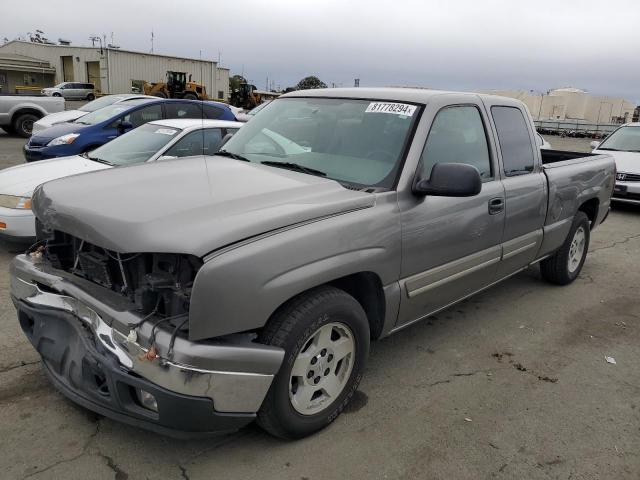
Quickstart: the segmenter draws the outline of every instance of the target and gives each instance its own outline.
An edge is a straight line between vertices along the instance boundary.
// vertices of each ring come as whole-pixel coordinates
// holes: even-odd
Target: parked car
[[[612,199],[617,202],[640,205],[640,122],[624,124],[613,132],[602,142],[590,142],[594,154],[608,153],[615,159],[617,169],[615,186]]]
[[[32,136],[24,147],[24,156],[28,162],[50,158],[75,155],[93,150],[130,130],[148,122],[165,118],[203,118],[235,121],[235,117],[227,105],[223,103],[182,100],[161,99],[149,98],[127,99],[87,114],[72,122],[57,124]]]
[[[37,133],[48,128],[57,123],[72,122],[85,115],[112,104],[120,102],[124,100],[129,100],[141,98],[154,98],[143,95],[127,94],[119,94],[115,95],[106,95],[90,102],[75,110],[66,110],[47,115],[33,124],[33,133]]]
[[[48,96],[63,97],[66,99],[84,99],[91,101],[95,99],[95,86],[91,83],[69,82],[63,82],[53,87],[41,89],[41,93]]]
[[[89,153],[67,157],[50,159],[35,163],[28,163],[0,170],[0,236],[6,240],[32,243],[35,239],[35,219],[30,209],[33,190],[42,183],[67,176],[119,166],[197,155],[213,155],[222,141],[235,133],[243,124],[229,121],[201,119],[168,119],[151,122],[129,132]]]
[[[326,427],[346,408],[363,375],[371,340],[392,334],[538,262],[546,280],[563,285],[574,281],[585,262],[591,232],[606,218],[614,182],[615,163],[610,156],[541,150],[536,146],[532,119],[523,102],[503,97],[416,89],[355,88],[298,91],[283,95],[238,131],[214,157],[191,158],[116,169],[56,180],[39,187],[32,198],[41,242],[11,262],[11,293],[25,335],[40,353],[49,379],[70,399],[100,414],[165,434],[200,434],[234,430],[256,419],[269,432],[282,438],[299,438]],[[296,148],[283,149],[282,140]]]
[[[26,138],[30,136],[32,132],[34,123],[46,115],[64,111],[65,105],[65,100],[61,98],[50,98],[42,96],[0,95],[0,128],[11,134],[16,134]]]

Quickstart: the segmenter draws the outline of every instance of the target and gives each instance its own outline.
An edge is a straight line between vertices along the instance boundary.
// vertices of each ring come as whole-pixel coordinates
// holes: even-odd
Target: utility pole
[[[151,53],[154,53],[154,33],[152,28],[151,33]]]

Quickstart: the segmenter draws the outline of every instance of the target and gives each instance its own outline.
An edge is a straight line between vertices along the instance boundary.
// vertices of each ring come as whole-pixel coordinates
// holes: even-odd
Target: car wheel
[[[93,101],[95,99],[95,95],[92,93],[91,93],[87,95],[86,99],[89,101]]]
[[[590,222],[587,216],[584,212],[579,211],[574,218],[570,231],[562,247],[551,256],[540,263],[541,273],[543,278],[548,281],[560,285],[566,285],[574,281],[578,276],[584,264],[588,250],[590,238]]]
[[[63,96],[59,93],[53,93],[52,96],[55,97],[60,97]]]
[[[283,348],[285,352],[283,364],[275,377],[258,414],[258,424],[269,433],[281,438],[292,439],[307,436],[329,425],[342,411],[351,399],[361,380],[369,349],[370,338],[369,325],[364,311],[359,303],[345,292],[333,287],[326,286],[317,288],[298,296],[277,311],[262,332],[259,339],[262,343]]]
[[[26,114],[19,115],[14,122],[14,129],[17,135],[26,138],[30,137],[32,133],[33,129],[33,125],[40,117],[30,113],[24,113]]]

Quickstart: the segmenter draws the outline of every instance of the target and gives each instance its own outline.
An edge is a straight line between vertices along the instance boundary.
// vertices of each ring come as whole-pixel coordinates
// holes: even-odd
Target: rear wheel
[[[89,101],[93,101],[95,99],[95,95],[93,93],[89,93],[86,98]]]
[[[30,113],[26,113],[20,115],[15,119],[13,127],[16,134],[22,137],[27,138],[31,136],[33,129],[33,124],[40,118],[34,114]]]
[[[56,92],[57,93],[53,93],[52,96],[55,97],[59,97],[63,96],[61,94]]]
[[[588,250],[590,238],[590,223],[587,215],[583,212],[579,211],[574,218],[570,231],[562,247],[552,256],[542,261],[540,265],[543,278],[548,281],[560,285],[566,285],[574,281],[578,276],[584,264]]]
[[[258,424],[274,436],[291,439],[307,436],[327,426],[342,412],[358,387],[369,351],[369,327],[365,312],[357,301],[345,292],[336,288],[327,286],[314,289],[295,298],[278,311],[266,326],[260,337],[262,343],[283,348],[285,352],[283,363],[270,388],[258,414]]]

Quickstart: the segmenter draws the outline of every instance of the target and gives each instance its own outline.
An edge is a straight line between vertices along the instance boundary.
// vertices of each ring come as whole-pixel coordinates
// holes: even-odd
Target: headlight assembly
[[[31,197],[23,197],[8,195],[4,195],[0,194],[0,207],[15,209],[20,209],[27,210],[31,208]]]
[[[56,138],[50,141],[47,145],[48,146],[54,146],[59,145],[70,144],[74,142],[77,137],[79,137],[79,134],[75,134],[74,133],[70,134],[67,134]]]

